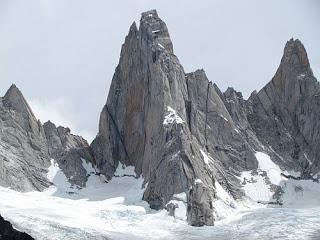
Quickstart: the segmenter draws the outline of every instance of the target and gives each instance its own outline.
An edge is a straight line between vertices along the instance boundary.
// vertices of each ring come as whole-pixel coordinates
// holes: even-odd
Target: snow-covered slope
[[[135,177],[134,169],[130,167],[125,168],[119,166],[113,179],[109,182],[90,165],[83,161],[83,165],[89,176],[86,188],[78,189],[71,186],[56,162],[52,159],[47,178],[56,184],[43,192],[20,193],[6,188],[0,188],[0,211],[2,215],[13,223],[17,228],[30,234],[37,239],[45,240],[76,239],[192,239],[212,238],[216,237],[220,239],[236,239],[241,236],[245,239],[254,239],[259,236],[263,239],[268,239],[266,234],[270,227],[263,224],[274,224],[274,236],[280,236],[279,234],[284,231],[283,224],[299,224],[299,233],[314,235],[319,224],[320,208],[313,208],[319,204],[320,189],[319,184],[308,181],[298,181],[290,180],[286,181],[286,192],[283,196],[283,202],[287,204],[285,208],[266,208],[261,205],[255,205],[249,202],[235,202],[217,181],[215,186],[218,198],[213,203],[219,211],[215,214],[218,220],[215,227],[194,228],[187,225],[186,220],[185,194],[176,195],[175,200],[179,206],[176,212],[176,218],[170,217],[165,210],[157,211],[151,210],[146,202],[142,201],[143,185],[143,179]],[[256,153],[259,160],[259,169],[270,173],[270,181],[274,183],[281,172],[264,153]],[[260,188],[262,197],[268,194],[267,185],[262,181],[261,186],[255,186],[254,191]],[[251,187],[245,185],[245,190],[253,198],[254,196]],[[274,216],[278,217],[277,221],[283,225],[276,226]],[[210,157],[203,152],[204,156],[210,161]],[[300,206],[300,209],[288,208]],[[289,228],[293,232],[298,229]],[[296,205],[291,203],[301,203]]]
[[[256,201],[265,202],[269,202],[273,201],[274,189],[273,190],[271,184],[277,185],[281,184],[282,179],[281,174],[282,172],[278,165],[273,162],[267,154],[258,151],[255,155],[258,161],[258,167],[257,171],[247,171],[243,172],[241,178],[244,190],[245,190],[246,196],[250,197],[252,200]]]
[[[256,155],[259,165],[257,171],[246,171],[242,173],[241,179],[246,195],[252,200],[256,202],[267,203],[277,203],[282,204],[286,207],[317,207],[320,203],[320,184],[312,180],[300,180],[284,177],[289,175],[297,177],[301,175],[296,172],[292,172],[282,171],[278,165],[274,163],[268,155],[261,152],[257,152]]]

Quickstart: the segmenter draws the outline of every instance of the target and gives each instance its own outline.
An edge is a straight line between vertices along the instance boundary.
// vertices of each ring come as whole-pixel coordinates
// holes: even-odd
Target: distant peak
[[[289,64],[296,66],[299,65],[303,67],[309,68],[309,62],[308,58],[307,53],[304,46],[300,40],[291,38],[286,44],[284,50],[283,58],[282,59],[282,63]]]

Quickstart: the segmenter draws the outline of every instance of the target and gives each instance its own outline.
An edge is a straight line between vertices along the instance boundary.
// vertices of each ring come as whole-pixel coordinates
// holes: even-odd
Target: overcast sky
[[[50,118],[55,123],[69,126],[75,133],[80,134],[91,140],[97,131],[99,114],[106,100],[111,79],[119,58],[120,48],[132,22],[139,21],[141,12],[151,9],[157,9],[160,16],[167,24],[174,46],[176,54],[187,72],[202,68],[206,71],[209,79],[214,82],[224,91],[229,85],[242,92],[246,98],[253,90],[261,88],[271,79],[279,64],[286,41],[292,37],[300,39],[306,47],[315,76],[320,78],[320,0],[277,0],[253,1],[179,0],[25,0],[0,0],[0,95],[2,96],[13,82],[18,86],[29,101],[35,113],[43,122]]]

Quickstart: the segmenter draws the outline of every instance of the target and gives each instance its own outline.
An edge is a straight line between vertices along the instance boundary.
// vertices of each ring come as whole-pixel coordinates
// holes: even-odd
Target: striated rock
[[[195,226],[205,226],[203,225],[213,226],[214,224],[214,217],[213,213],[214,211],[212,202],[214,198],[214,197],[208,187],[204,185],[202,181],[198,179],[199,180],[196,180],[189,192],[187,210],[187,220],[190,225]]]
[[[20,232],[16,230],[12,227],[11,223],[3,219],[3,218],[0,214],[0,240],[31,240],[35,239],[33,238],[29,235],[25,233]]]
[[[308,177],[319,170],[319,123],[320,116],[318,111],[320,102],[319,96],[320,92],[319,83],[313,75],[304,46],[300,41],[291,39],[285,46],[284,53],[279,67],[273,79],[261,90],[255,95],[250,97],[253,111],[248,116],[249,121],[257,136],[264,145],[272,147],[273,157],[278,163],[286,169],[297,171]]]
[[[46,140],[43,128],[40,122],[35,117],[32,111],[18,88],[14,85],[12,85],[3,98],[0,98],[0,182],[0,186],[10,187],[15,190],[21,191],[42,190],[50,185],[46,177],[46,171],[49,166],[49,155],[47,149]]]
[[[49,154],[52,158],[56,160],[59,166],[64,173],[68,179],[70,183],[76,185],[80,187],[84,187],[87,180],[87,172],[83,165],[83,161],[90,163],[94,163],[94,161],[88,144],[86,140],[79,136],[74,135],[70,133],[70,129],[62,127],[61,126],[57,127],[49,121],[43,124],[45,134],[47,141]]]
[[[187,192],[195,178],[202,177],[205,182],[212,182],[212,175],[205,174],[207,166],[201,159],[200,146],[190,133],[186,112],[186,103],[188,99],[188,93],[185,73],[177,58],[173,53],[172,45],[166,25],[158,16],[157,12],[153,10],[142,14],[139,30],[133,22],[121,51],[120,61],[113,78],[107,102],[101,114],[98,136],[91,145],[93,153],[100,171],[111,178],[119,162],[129,165],[135,166],[136,173],[143,176],[147,185],[143,198],[149,202],[151,207],[156,209],[163,208],[175,193]]]
[[[193,73],[187,74],[187,79],[189,98],[191,105],[190,123],[192,135],[196,138],[202,147],[206,151],[209,156],[213,156],[213,160],[210,164],[210,170],[216,180],[236,199],[240,198],[244,195],[241,190],[241,186],[237,177],[240,171],[248,169],[253,169],[257,167],[257,163],[253,150],[245,138],[240,132],[237,125],[233,120],[221,97],[223,96],[217,86],[209,82],[203,70],[199,70]]]
[[[107,102],[102,111],[100,118],[98,137],[90,145],[99,170],[109,178],[113,176],[115,170],[119,163],[135,166],[136,173],[143,176],[147,185],[143,198],[155,209],[163,208],[171,199],[174,194],[188,192],[195,179],[199,179],[207,185],[212,187],[216,178],[236,199],[244,195],[237,175],[240,171],[257,165],[253,150],[236,130],[236,126],[216,89],[208,80],[203,70],[199,70],[193,73],[186,74],[178,59],[174,54],[172,45],[166,25],[159,17],[157,11],[153,10],[142,14],[139,30],[134,22],[122,47],[120,60],[113,77]],[[203,152],[215,157],[208,163],[204,158]],[[214,187],[207,190],[213,196]]]
[[[113,175],[119,163],[134,166],[137,174],[144,177],[146,188],[143,198],[155,209],[163,208],[172,199],[173,195],[193,189],[189,195],[188,204],[188,219],[191,225],[213,225],[214,220],[213,216],[214,208],[209,202],[215,199],[215,183],[219,183],[235,200],[245,196],[239,178],[243,171],[251,171],[257,174],[258,163],[255,154],[256,150],[268,153],[277,164],[283,169],[300,171],[307,179],[318,170],[319,118],[317,109],[319,105],[319,85],[312,73],[305,49],[299,40],[291,40],[287,43],[281,63],[275,77],[260,92],[253,92],[247,101],[240,93],[229,87],[224,93],[208,80],[204,71],[200,70],[190,73],[186,73],[175,55],[166,24],[160,19],[156,11],[152,10],[142,14],[139,28],[133,23],[122,47],[120,60],[113,77],[106,105],[101,112],[98,134],[91,147],[98,169],[110,179]],[[279,198],[279,186],[270,186]],[[194,185],[196,178],[202,183]]]

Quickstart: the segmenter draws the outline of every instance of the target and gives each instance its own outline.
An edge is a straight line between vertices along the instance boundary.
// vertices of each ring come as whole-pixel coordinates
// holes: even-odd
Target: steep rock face
[[[221,92],[216,86],[209,82],[203,70],[199,70],[195,72],[187,74],[188,95],[191,108],[189,116],[190,116],[189,122],[191,134],[196,138],[202,149],[206,151],[208,155],[214,158],[209,164],[209,168],[215,179],[235,198],[239,198],[243,196],[239,182],[238,176],[241,171],[249,169],[253,169],[257,167],[257,162],[254,155],[254,151],[243,136],[238,129],[223,101]]]
[[[166,25],[158,16],[155,10],[142,14],[139,31],[134,23],[131,27],[121,51],[120,61],[113,78],[107,102],[101,114],[99,133],[91,146],[98,166],[108,177],[112,177],[119,162],[134,166],[138,175],[142,174],[148,183],[144,198],[149,201],[152,207],[157,208],[163,207],[173,194],[186,191],[196,171],[191,164],[193,152],[190,142],[192,139],[186,121],[186,114],[185,101],[187,97],[187,89],[184,71],[177,58],[173,53],[172,45]],[[171,114],[176,118],[182,119],[180,121],[173,120],[164,125],[164,117]],[[104,155],[102,149],[108,149]],[[196,155],[200,154],[198,149]]]
[[[83,161],[94,163],[94,161],[88,143],[82,137],[71,134],[70,129],[62,127],[61,126],[57,127],[49,121],[43,124],[45,134],[47,141],[49,154],[57,163],[68,179],[70,183],[76,185],[80,187],[84,187],[87,180],[87,172],[83,165]]]
[[[43,128],[40,122],[35,117],[32,111],[18,88],[14,85],[12,85],[3,98],[0,98],[0,129],[1,133],[0,138],[0,185],[14,189],[19,191],[42,190],[50,185],[46,177],[46,170],[49,166],[49,156],[47,151],[46,140]]]
[[[97,166],[108,178],[112,178],[119,163],[134,166],[137,174],[143,176],[147,185],[143,198],[155,209],[161,208],[176,194],[182,192],[188,193],[188,220],[191,225],[212,225],[214,221],[213,213],[215,208],[209,203],[217,197],[214,183],[219,183],[233,198],[238,199],[244,197],[243,184],[239,179],[243,171],[249,171],[253,174],[258,174],[259,164],[255,156],[256,151],[268,153],[274,161],[284,170],[294,170],[302,173],[302,177],[308,178],[318,171],[319,121],[319,85],[312,73],[305,49],[299,40],[290,40],[286,45],[279,69],[273,79],[259,92],[253,92],[247,101],[240,93],[229,87],[224,93],[208,80],[203,69],[186,74],[173,51],[173,47],[166,25],[159,17],[157,11],[153,10],[142,14],[139,28],[133,23],[122,47],[120,60],[115,72],[106,104],[101,113],[99,125],[99,132],[91,147]],[[266,178],[271,190],[280,198],[281,190]],[[201,182],[201,187],[195,184]]]
[[[25,233],[20,232],[14,229],[10,223],[10,222],[7,221],[3,219],[3,218],[0,214],[0,240],[31,240],[35,239],[33,238],[29,235]]]
[[[217,90],[208,80],[203,70],[199,70],[193,73],[186,74],[174,53],[172,45],[166,25],[158,16],[156,11],[150,11],[142,14],[139,30],[133,23],[122,47],[120,60],[115,72],[106,104],[103,109],[100,118],[99,133],[91,146],[98,167],[102,173],[111,178],[119,162],[135,166],[136,173],[143,176],[147,185],[143,198],[150,203],[151,207],[157,209],[162,208],[176,193],[187,192],[194,183],[196,179],[200,179],[206,187],[206,191],[213,196],[215,191],[214,184],[216,180],[222,185],[236,198],[243,196],[238,176],[241,170],[253,168],[257,165],[253,150],[238,132],[234,123]],[[211,216],[205,224],[211,225]],[[197,205],[192,204],[190,211]],[[206,212],[214,213],[208,208]],[[195,201],[200,198],[194,197]],[[213,160],[210,156],[215,156]]]
[[[270,146],[274,153],[273,158],[277,160],[280,165],[287,169],[301,172],[304,177],[308,177],[319,170],[319,134],[320,114],[318,110],[320,105],[319,95],[320,91],[319,83],[313,75],[304,46],[300,41],[291,39],[285,46],[284,53],[279,67],[273,79],[260,91],[256,95],[252,95],[249,100],[253,103],[252,107],[253,111],[248,116],[249,121],[257,136],[262,143],[266,146]]]

